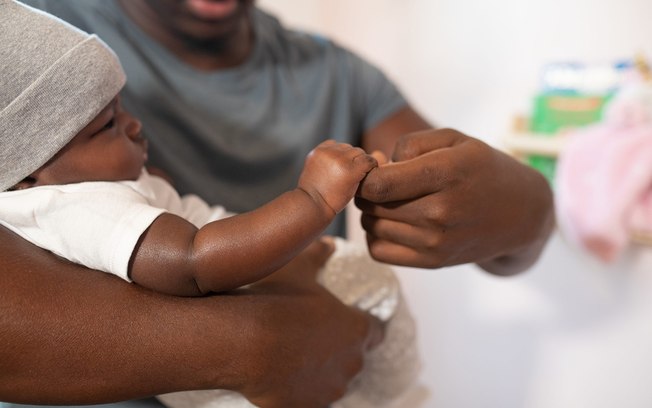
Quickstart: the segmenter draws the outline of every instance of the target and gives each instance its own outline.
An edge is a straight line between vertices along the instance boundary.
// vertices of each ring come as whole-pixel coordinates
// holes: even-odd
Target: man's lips
[[[197,17],[207,20],[218,20],[231,16],[238,6],[238,0],[187,0],[188,7],[191,13]]]

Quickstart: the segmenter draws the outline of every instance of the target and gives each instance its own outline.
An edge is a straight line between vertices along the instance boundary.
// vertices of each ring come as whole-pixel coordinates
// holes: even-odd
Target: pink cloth
[[[652,85],[640,84],[638,86],[626,89],[617,95],[607,109],[604,122],[568,135],[568,142],[559,158],[555,183],[557,219],[563,234],[605,262],[614,261],[628,244],[633,231],[652,234]]]

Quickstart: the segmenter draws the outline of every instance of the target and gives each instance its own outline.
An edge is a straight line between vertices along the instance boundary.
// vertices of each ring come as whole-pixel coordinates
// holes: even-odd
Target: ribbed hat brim
[[[70,49],[38,77],[0,112],[0,192],[8,189],[31,174],[47,162],[74,137],[118,94],[125,82],[125,75],[115,54],[96,35],[91,35]]]

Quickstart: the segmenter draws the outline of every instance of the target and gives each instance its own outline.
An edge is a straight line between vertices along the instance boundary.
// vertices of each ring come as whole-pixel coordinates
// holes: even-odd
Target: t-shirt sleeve
[[[132,185],[136,188],[147,186],[148,192],[142,191],[140,192],[150,196],[150,200],[155,206],[163,208],[167,211],[188,221],[199,228],[210,222],[229,217],[236,214],[227,211],[224,207],[217,205],[211,206],[197,195],[191,194],[180,196],[176,190],[165,180],[157,176],[146,173],[141,176],[137,186],[132,182],[126,182],[127,185]]]
[[[45,0],[20,0],[20,2],[31,7],[32,7],[47,11],[47,5]]]
[[[71,1],[49,0],[18,0],[22,3],[31,7],[44,11],[57,17],[88,33],[93,33],[96,31],[87,24],[82,12],[79,12],[79,9],[87,5],[80,4],[70,5]]]
[[[368,131],[408,104],[397,87],[385,74],[382,70],[352,52],[345,49],[340,49],[346,67],[351,71],[348,76],[352,90],[352,94],[355,99],[355,107],[362,119],[363,131]]]
[[[71,261],[98,270],[114,274],[129,282],[128,265],[139,238],[164,210],[150,206],[142,196],[128,187],[114,183],[98,183],[81,183],[88,187],[70,189],[46,186],[14,192],[15,200],[3,200],[3,216],[4,224],[31,242]],[[29,206],[27,202],[40,204]],[[22,201],[22,206],[30,209],[20,209]],[[25,196],[19,195],[24,191]]]

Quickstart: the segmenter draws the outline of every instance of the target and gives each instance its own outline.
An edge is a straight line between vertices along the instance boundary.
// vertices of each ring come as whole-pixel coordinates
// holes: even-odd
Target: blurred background
[[[406,296],[419,325],[419,336],[424,365],[421,381],[430,393],[420,407],[453,408],[513,408],[652,407],[652,246],[632,243],[614,263],[605,265],[556,232],[539,263],[525,274],[509,278],[496,278],[471,265],[434,270],[397,268]],[[542,68],[552,63],[564,62],[610,65],[641,53],[652,58],[652,2],[648,0],[422,0],[259,0],[257,4],[279,16],[287,25],[329,36],[379,66],[397,83],[413,106],[436,126],[453,127],[499,148],[506,148],[506,139],[514,134],[514,116],[531,116],[534,97],[541,92]],[[353,236],[361,240],[360,230],[353,230]]]

